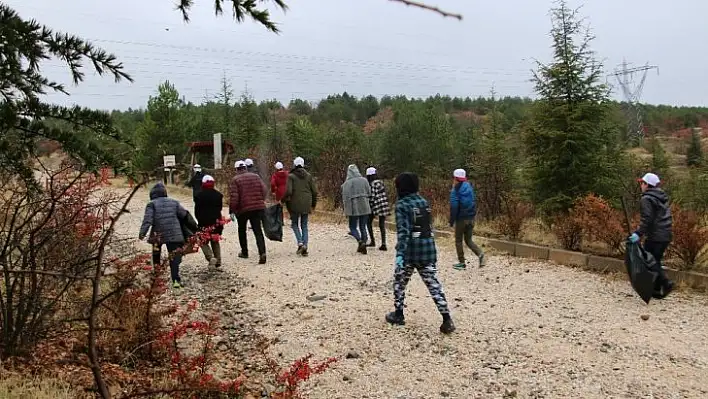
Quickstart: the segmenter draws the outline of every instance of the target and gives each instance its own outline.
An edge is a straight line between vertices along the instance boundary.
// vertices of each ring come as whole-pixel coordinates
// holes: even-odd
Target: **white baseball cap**
[[[194,166],[193,164],[193,169],[195,170],[199,170],[201,169],[201,165],[199,164],[195,164]]]
[[[279,161],[275,163],[275,167],[278,171],[279,170],[283,169],[284,165],[280,162]]]
[[[244,162],[246,166],[252,166],[254,165],[254,161],[252,159],[248,158],[244,161]]]
[[[658,176],[656,174],[652,173],[647,173],[638,181],[643,182],[651,186],[657,186],[660,184],[660,180]]]
[[[377,171],[374,167],[370,167],[366,169],[366,174],[367,176],[374,175],[378,172]]]
[[[296,157],[294,161],[294,166],[297,166],[304,167],[304,163],[305,163],[304,159],[301,157]]]
[[[454,169],[453,176],[456,178],[466,178],[466,171],[463,169],[456,169],[455,171]]]
[[[202,179],[202,183],[205,183],[209,181],[214,181],[214,179],[213,177],[209,175],[205,175]]]
[[[241,160],[237,160],[235,163],[235,168],[239,169],[238,168],[246,166],[245,162]]]

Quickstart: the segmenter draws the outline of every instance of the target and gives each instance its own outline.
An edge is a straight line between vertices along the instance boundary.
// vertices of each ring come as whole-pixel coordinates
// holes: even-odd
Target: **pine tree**
[[[700,135],[695,129],[692,133],[690,142],[687,151],[687,155],[686,162],[689,167],[699,167],[703,165],[704,158]]]
[[[559,1],[557,7],[552,9],[552,22],[551,36],[553,40],[554,61],[547,65],[538,62],[538,70],[534,74],[535,87],[540,99],[532,108],[530,124],[525,139],[531,170],[531,197],[546,215],[566,211],[577,197],[592,193],[606,195],[616,189],[617,163],[620,157],[617,128],[610,123],[609,89],[601,81],[603,76],[602,65],[596,61],[590,47],[593,36],[581,25],[576,11],[569,9],[565,1]]]
[[[66,107],[47,104],[40,97],[51,91],[68,94],[67,87],[41,75],[42,62],[54,57],[65,62],[75,85],[84,79],[83,64],[89,62],[99,74],[111,74],[116,81],[132,79],[123,70],[123,65],[112,55],[75,36],[55,31],[33,20],[25,20],[4,3],[0,3],[0,36],[2,43],[0,47],[0,98],[0,171],[21,176],[27,183],[33,183],[33,173],[27,162],[27,158],[36,154],[36,144],[38,140],[47,139],[57,141],[67,153],[81,160],[87,168],[94,169],[105,164],[115,165],[119,162],[105,144],[106,140],[122,140],[121,135],[112,125],[109,113],[78,107]],[[91,131],[93,135],[78,135],[75,131],[78,127]]]
[[[660,176],[665,180],[669,171],[669,159],[667,154],[664,148],[658,139],[655,137],[651,139],[651,150],[652,158],[651,167],[652,171]]]

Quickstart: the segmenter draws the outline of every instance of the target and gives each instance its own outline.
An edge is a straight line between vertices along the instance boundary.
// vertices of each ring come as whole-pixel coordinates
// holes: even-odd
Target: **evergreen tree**
[[[689,167],[699,167],[703,165],[704,156],[701,141],[701,136],[695,129],[692,133],[690,142],[687,151],[687,155],[686,162]]]
[[[609,195],[616,188],[617,163],[621,155],[617,143],[617,129],[609,123],[609,90],[601,81],[603,76],[602,65],[596,61],[590,47],[593,36],[583,28],[575,11],[569,9],[565,1],[559,1],[557,7],[552,9],[553,62],[547,65],[538,62],[538,71],[534,72],[535,89],[541,98],[532,108],[530,124],[525,140],[531,168],[532,198],[546,215],[568,210],[575,198],[592,192],[602,195]]]
[[[664,148],[658,139],[655,137],[651,139],[650,147],[652,156],[651,168],[653,172],[661,176],[664,180],[668,177],[669,167],[669,159],[667,154]]]
[[[262,133],[261,126],[263,121],[261,120],[258,105],[248,92],[244,92],[241,97],[237,110],[236,117],[238,125],[236,136],[240,149],[241,155],[248,155],[249,152],[254,150],[261,141],[262,137]]]
[[[0,161],[0,170],[7,173],[18,175],[29,183],[34,184],[33,173],[27,161],[28,157],[36,154],[36,144],[38,140],[47,139],[57,141],[67,153],[82,161],[86,168],[93,169],[106,164],[120,164],[105,142],[113,140],[124,140],[113,126],[108,113],[80,107],[66,107],[47,104],[40,97],[50,91],[68,94],[66,87],[41,75],[42,62],[53,57],[66,63],[74,83],[78,85],[84,78],[83,63],[89,62],[99,74],[111,74],[116,81],[132,79],[123,70],[123,65],[116,61],[115,57],[75,36],[57,32],[33,20],[25,20],[4,3],[0,3],[0,77]],[[79,127],[93,133],[79,136],[74,130]],[[103,145],[92,139],[97,137],[103,141]]]

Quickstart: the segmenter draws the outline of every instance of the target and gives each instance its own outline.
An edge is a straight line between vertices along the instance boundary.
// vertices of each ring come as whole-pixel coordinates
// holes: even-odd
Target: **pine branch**
[[[230,2],[234,19],[239,23],[243,22],[246,17],[251,17],[253,20],[262,25],[268,30],[275,33],[280,33],[276,23],[273,23],[270,17],[270,12],[266,9],[258,8],[257,0],[214,0],[214,8],[216,16],[222,16],[224,9],[224,3]],[[179,0],[175,8],[181,12],[185,22],[190,22],[189,13],[194,4],[194,0]],[[287,11],[288,8],[284,0],[271,0],[280,10]],[[261,0],[262,3],[267,0]]]
[[[457,19],[462,21],[463,17],[461,14],[452,13],[444,11],[439,8],[435,6],[431,6],[424,3],[410,0],[390,0],[388,1],[398,2],[408,6],[416,7],[434,12],[439,14],[444,17],[448,17]]]

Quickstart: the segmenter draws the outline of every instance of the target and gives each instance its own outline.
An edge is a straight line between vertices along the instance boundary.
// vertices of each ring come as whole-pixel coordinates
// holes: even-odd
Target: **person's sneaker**
[[[397,315],[396,312],[390,312],[385,316],[385,320],[390,324],[395,325],[401,325],[401,326],[405,325],[405,320],[404,316]]]
[[[209,266],[212,267],[216,267],[216,266],[218,263],[218,259],[214,257],[209,260]]]
[[[180,289],[184,287],[182,283],[179,281],[175,281],[177,280],[173,281],[172,287],[175,289]]]
[[[387,251],[387,246],[384,244],[380,246],[379,249],[381,251]]]
[[[466,270],[466,266],[465,262],[460,262],[453,265],[453,268],[457,270]]]
[[[456,330],[456,328],[452,320],[452,319],[449,318],[444,320],[440,327],[440,332],[444,334],[450,334]]]
[[[260,255],[259,258],[259,262],[257,263],[262,264],[266,264],[266,255]]]
[[[485,255],[483,252],[479,257],[479,266],[480,268],[485,266],[486,264]]]
[[[662,290],[662,299],[669,295],[673,290],[674,289],[674,285],[673,281],[668,281]]]
[[[309,255],[307,246],[303,246],[303,249],[301,253],[301,256],[306,257]]]
[[[375,241],[374,243],[373,241],[369,243],[365,246],[370,247],[374,247],[376,246]]]
[[[238,257],[244,259],[248,259],[248,253],[240,252],[239,251]]]
[[[367,254],[367,247],[365,242],[362,241],[358,243],[357,253],[358,252],[362,254]]]
[[[296,252],[297,255],[302,255],[304,248],[302,244],[299,244]]]

